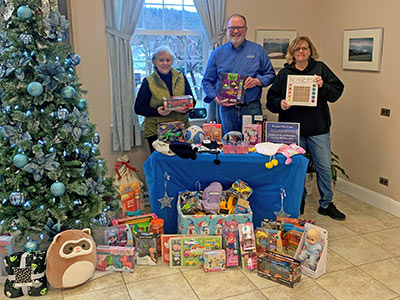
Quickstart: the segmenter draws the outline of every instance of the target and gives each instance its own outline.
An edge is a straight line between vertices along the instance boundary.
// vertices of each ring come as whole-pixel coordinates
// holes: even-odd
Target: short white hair
[[[163,53],[168,53],[173,61],[174,61],[176,57],[175,56],[171,49],[167,46],[160,46],[155,49],[152,56],[152,61],[156,60],[159,55]]]

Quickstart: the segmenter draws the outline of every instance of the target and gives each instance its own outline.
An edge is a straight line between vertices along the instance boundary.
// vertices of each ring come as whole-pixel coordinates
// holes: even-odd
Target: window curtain
[[[112,144],[113,151],[129,151],[133,145],[142,145],[139,121],[137,116],[134,112],[133,107],[136,97],[134,77],[134,73],[130,43],[130,39],[134,32],[144,0],[104,0],[106,24],[106,30],[110,70],[111,93],[112,109]]]
[[[222,45],[225,36],[224,25],[226,9],[226,0],[194,0],[194,3],[199,14],[207,35],[210,45],[212,45],[212,49],[214,49],[221,45]],[[208,107],[208,117],[207,121],[215,121],[220,124],[220,120],[218,106],[213,100]]]

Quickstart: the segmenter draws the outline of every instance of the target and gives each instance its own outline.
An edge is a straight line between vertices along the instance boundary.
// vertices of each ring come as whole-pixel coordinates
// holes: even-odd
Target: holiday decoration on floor
[[[42,234],[46,232],[45,226],[51,219],[52,225],[47,225],[48,232],[53,236],[61,229],[92,227],[95,217],[111,208],[111,203],[116,197],[111,180],[105,178],[106,168],[98,149],[99,138],[94,124],[89,123],[88,118],[87,101],[82,97],[85,93],[73,68],[81,62],[80,56],[72,51],[69,45],[62,43],[68,32],[69,22],[58,12],[55,1],[29,0],[0,1],[1,20],[0,55],[0,172],[2,176],[0,182],[0,232],[18,232],[17,241],[33,233]]]

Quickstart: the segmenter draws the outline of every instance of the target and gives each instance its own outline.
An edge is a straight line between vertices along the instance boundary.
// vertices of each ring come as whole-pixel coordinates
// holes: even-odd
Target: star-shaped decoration
[[[290,214],[289,214],[284,211],[283,202],[284,198],[286,197],[286,193],[285,189],[281,188],[280,192],[281,198],[281,208],[279,212],[274,212],[275,215],[281,217],[290,217]]]
[[[167,193],[165,192],[163,197],[158,199],[158,200],[161,204],[161,209],[165,208],[166,207],[172,208],[171,202],[174,200],[174,197],[169,197]]]

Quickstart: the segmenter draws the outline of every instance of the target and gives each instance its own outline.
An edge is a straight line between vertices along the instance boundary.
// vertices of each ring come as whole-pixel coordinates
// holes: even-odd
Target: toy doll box
[[[322,246],[322,250],[315,270],[313,270],[304,265],[301,266],[301,272],[306,275],[314,279],[319,277],[326,272],[326,264],[328,244],[328,231],[325,229],[312,224],[306,223],[305,226],[305,230],[296,252],[295,258],[298,258],[304,245],[306,231],[310,228],[316,228],[320,233],[321,238],[320,242]]]
[[[180,197],[178,195],[178,203],[177,207],[178,211],[178,232],[182,234],[187,234],[191,235],[195,234],[208,235],[222,235],[223,222],[228,221],[237,221],[239,225],[248,222],[252,222],[252,218],[253,214],[250,208],[249,212],[245,214],[238,214],[216,215],[184,215],[181,209],[180,201]]]
[[[259,276],[269,279],[293,288],[301,279],[301,265],[300,261],[290,257],[273,252],[268,251],[258,256],[258,262],[257,267]]]
[[[134,263],[135,259],[134,252],[135,247],[128,247],[112,246],[100,245],[96,247],[97,255],[97,270],[104,271],[134,272]]]
[[[164,110],[167,111],[175,111],[182,108],[187,110],[192,109],[193,109],[194,105],[193,104],[193,97],[190,95],[186,95],[182,96],[174,96],[167,98],[163,98],[164,106]]]

